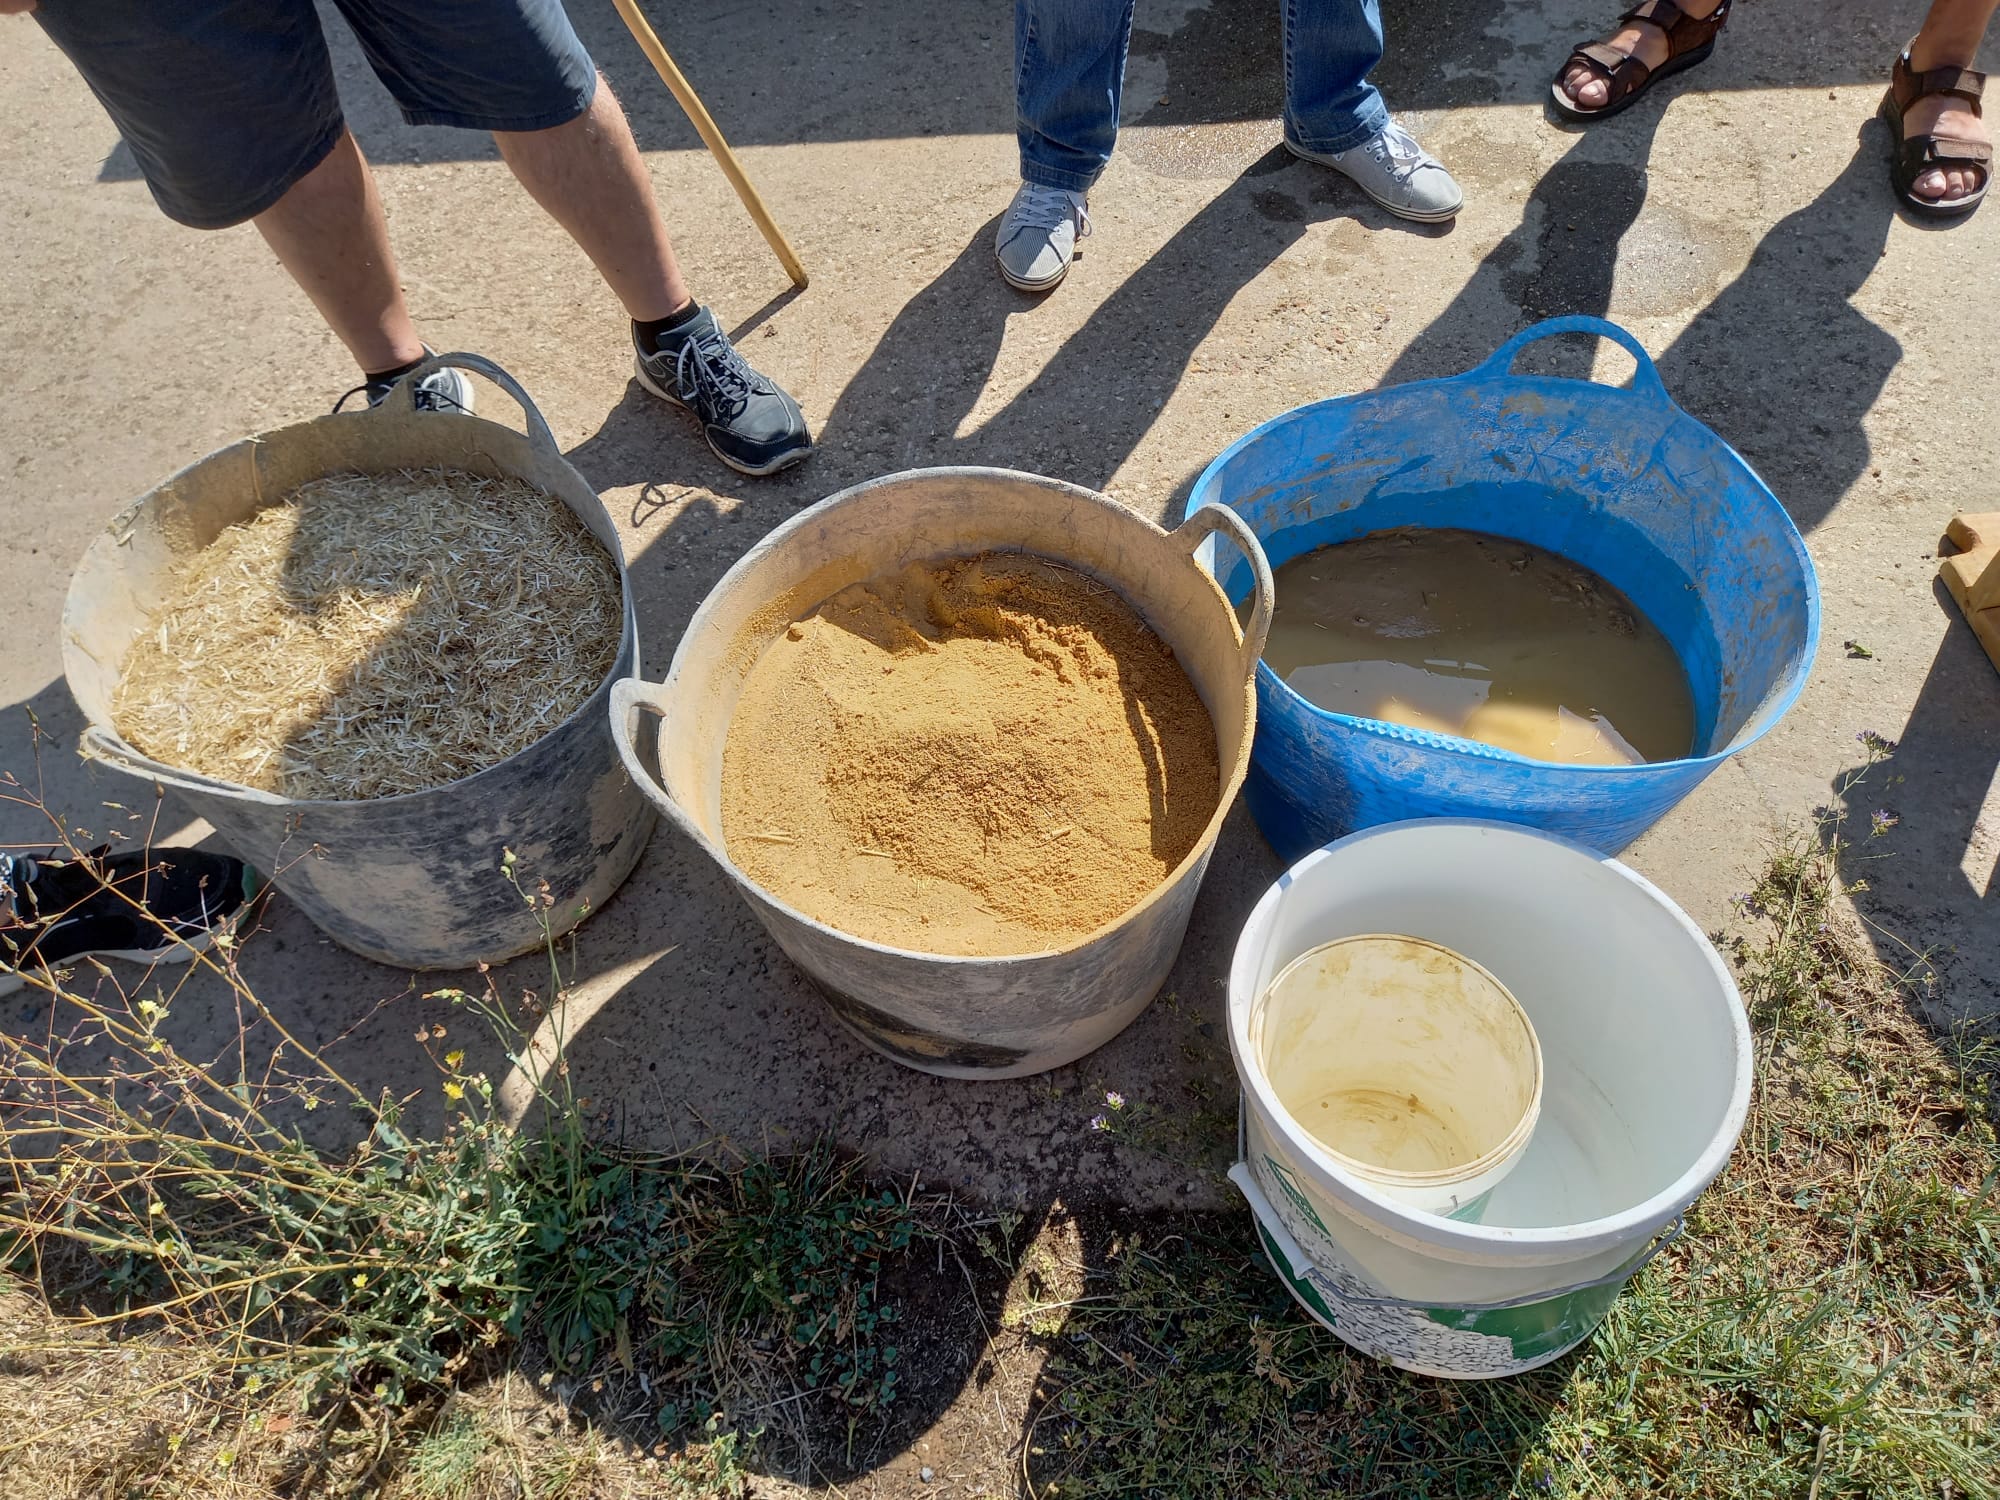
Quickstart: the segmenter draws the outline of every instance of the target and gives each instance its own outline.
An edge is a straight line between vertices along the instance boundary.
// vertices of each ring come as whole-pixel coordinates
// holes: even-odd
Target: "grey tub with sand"
[[[940,467],[865,482],[819,503],[767,536],[718,583],[688,626],[663,684],[633,678],[615,684],[611,704],[614,734],[634,776],[663,811],[724,870],[775,940],[819,988],[836,1016],[870,1046],[909,1066],[951,1077],[1018,1077],[1062,1065],[1100,1047],[1141,1013],[1173,965],[1217,834],[1246,773],[1254,723],[1254,674],[1270,618],[1271,576],[1256,542],[1234,514],[1211,507],[1170,534],[1104,496],[1054,480],[1000,469]],[[722,755],[742,684],[770,640],[839,590],[897,567],[990,551],[1027,551],[1067,564],[1115,588],[1172,650],[1213,720],[1220,773],[1220,801],[1196,845],[1144,900],[1080,940],[1042,952],[1000,957],[955,957],[904,950],[854,937],[785,904],[744,874],[724,847],[721,811]],[[1219,530],[1234,538],[1251,562],[1259,601],[1246,632],[1192,551]],[[657,781],[641,752],[642,714],[659,716]]]
[[[544,420],[512,377],[476,355],[447,355],[435,360],[484,374],[517,400],[526,414],[528,434],[477,417],[416,412],[407,381],[376,409],[333,414],[244,440],[211,454],[137,500],[93,543],[73,576],[64,613],[62,645],[66,678],[87,720],[82,753],[176,791],[235,851],[261,868],[328,936],[365,957],[409,968],[463,967],[526,953],[544,940],[541,920],[500,874],[503,850],[514,850],[527,881],[546,880],[557,904],[546,915],[558,935],[607,900],[634,867],[655,821],[650,807],[624,771],[604,724],[612,681],[638,670],[636,623],[617,529],[587,481],[565,460]],[[111,707],[127,652],[152,625],[184,561],[229,527],[306,482],[341,471],[377,472],[444,466],[524,480],[566,504],[617,565],[622,600],[621,638],[611,670],[578,710],[527,748],[482,771],[428,790],[361,801],[301,801],[164,764],[135,750],[114,728]]]

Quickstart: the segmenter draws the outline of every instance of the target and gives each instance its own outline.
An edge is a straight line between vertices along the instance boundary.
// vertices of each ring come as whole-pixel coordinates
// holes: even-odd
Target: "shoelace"
[[[463,411],[468,409],[454,397],[443,391],[420,385],[415,393],[415,405],[418,410],[440,411],[449,410]],[[381,384],[366,382],[350,389],[341,396],[332,409],[334,413],[340,412],[351,398],[359,393],[370,406],[386,396],[395,383],[394,381]]]
[[[1435,160],[1399,123],[1392,120],[1375,140],[1376,153],[1387,162],[1399,180],[1406,182],[1416,169]]]
[[[1027,184],[1009,214],[1017,230],[1028,227],[1052,231],[1073,215],[1076,221],[1076,236],[1079,240],[1090,236],[1091,226],[1086,204],[1077,200],[1067,190],[1035,184]]]
[[[762,381],[719,329],[711,329],[689,336],[681,345],[675,364],[675,383],[680,399],[692,405],[706,394],[719,415],[729,419],[741,413],[752,395],[761,393]]]

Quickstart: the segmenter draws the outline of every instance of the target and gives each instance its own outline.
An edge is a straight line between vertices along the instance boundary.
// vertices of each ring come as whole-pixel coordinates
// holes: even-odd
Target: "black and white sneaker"
[[[107,846],[81,858],[35,858],[0,853],[0,995],[22,987],[24,970],[63,968],[87,957],[114,958],[146,964],[187,962],[210,947],[218,936],[231,935],[262,894],[264,883],[256,871],[234,857],[193,849],[171,849],[110,854]]]
[[[421,412],[472,414],[475,408],[474,388],[465,371],[449,366],[431,372],[417,379],[413,395],[414,407]],[[339,412],[353,396],[361,395],[370,409],[379,405],[397,385],[412,377],[404,375],[389,378],[369,379],[345,393],[335,405],[334,411]],[[426,358],[437,352],[425,344]]]
[[[753,369],[728,339],[710,309],[704,307],[686,324],[658,336],[650,350],[635,327],[636,375],[643,388],[694,415],[700,422],[709,446],[723,462],[743,473],[761,477],[804,459],[812,450],[812,439],[799,405],[773,381]]]

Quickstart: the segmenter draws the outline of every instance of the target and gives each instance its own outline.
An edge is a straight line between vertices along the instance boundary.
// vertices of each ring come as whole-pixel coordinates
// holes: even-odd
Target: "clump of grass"
[[[1757,1038],[1758,1076],[1752,1114],[1727,1172],[1690,1212],[1686,1235],[1633,1283],[1589,1345],[1557,1366],[1509,1381],[1457,1384],[1406,1375],[1354,1353],[1299,1314],[1262,1261],[1246,1216],[1130,1223],[1096,1248],[1091,1278],[1053,1336],[1025,1464],[1036,1496],[1610,1496],[1650,1494],[1827,1500],[1837,1496],[2000,1496],[2000,1168],[1987,1046],[1965,1036],[1937,1037],[1911,1007],[1925,971],[1891,972],[1874,958],[1845,902],[1888,815],[1851,843],[1844,814],[1828,810],[1773,858],[1760,884],[1740,900],[1747,928],[1730,940]]]
[[[531,1463],[491,1432],[479,1443],[438,1415],[516,1361],[538,1363],[543,1398],[602,1429],[590,1442],[651,1464],[643,1493],[733,1494],[752,1449],[768,1464],[806,1468],[829,1430],[851,1442],[855,1423],[880,1420],[898,1398],[898,1307],[882,1281],[938,1223],[939,1201],[868,1184],[859,1165],[821,1147],[784,1159],[638,1154],[608,1144],[570,1083],[560,1023],[570,978],[552,941],[547,991],[507,1000],[490,973],[482,990],[436,994],[493,1028],[535,1091],[529,1119],[517,1128],[495,1106],[495,1086],[436,1025],[421,1033],[449,1108],[443,1130],[421,1137],[406,1125],[408,1101],[367,1096],[255,995],[227,942],[160,983],[127,990],[108,965],[37,977],[47,1019],[25,1034],[0,1030],[0,1266],[32,1292],[37,1341],[62,1362],[72,1399],[0,1416],[0,1468],[110,1493],[257,1493],[257,1485],[407,1485],[422,1496],[586,1493],[591,1484],[556,1472],[589,1444],[547,1445]],[[174,1010],[220,984],[239,1026],[218,1054],[191,1056]],[[355,1117],[357,1144],[339,1152],[312,1145],[302,1125],[333,1110]],[[509,856],[503,872],[545,914],[555,897],[523,879]],[[530,1041],[553,1026],[553,1057]],[[22,1373],[0,1360],[0,1390]],[[134,1356],[153,1377],[134,1389]]]

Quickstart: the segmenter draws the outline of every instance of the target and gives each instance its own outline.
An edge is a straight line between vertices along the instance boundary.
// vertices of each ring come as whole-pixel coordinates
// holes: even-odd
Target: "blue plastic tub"
[[[1287,687],[1265,663],[1257,669],[1257,729],[1245,800],[1273,848],[1287,861],[1357,829],[1417,817],[1491,818],[1542,828],[1614,854],[1661,817],[1725,759],[1768,732],[1802,691],[1818,644],[1819,604],[1815,573],[1801,538],[1780,503],[1733,448],[1673,404],[1644,348],[1626,331],[1595,317],[1565,317],[1525,329],[1469,373],[1310,404],[1263,424],[1220,454],[1195,484],[1188,506],[1226,505],[1249,522],[1274,568],[1303,552],[1391,527],[1462,527],[1531,543],[1575,561],[1616,585],[1657,625],[1678,654],[1694,698],[1696,755],[1675,761],[1613,767],[1552,764],[1452,736],[1321,710]],[[1594,332],[1623,346],[1638,362],[1631,388],[1510,373],[1525,344],[1564,332]],[[1212,551],[1205,559],[1234,602],[1250,589],[1248,565]]]

